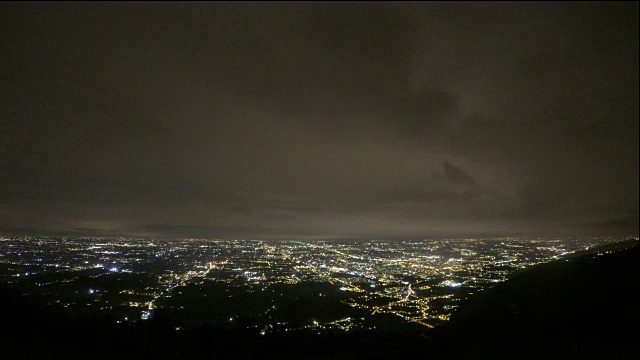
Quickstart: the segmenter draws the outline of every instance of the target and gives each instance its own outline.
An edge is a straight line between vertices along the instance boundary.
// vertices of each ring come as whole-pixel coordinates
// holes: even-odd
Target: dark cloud
[[[475,180],[468,174],[460,168],[455,166],[451,164],[447,161],[443,162],[444,171],[444,175],[446,180],[452,183],[457,184],[471,186],[475,185]]]
[[[411,236],[578,231],[575,223],[595,231],[630,227],[610,221],[638,215],[638,3],[541,4],[439,3],[292,4],[176,3],[88,4],[3,3],[0,14],[3,25],[3,97],[0,101],[0,169],[5,178],[0,185],[0,210],[4,227],[56,231],[90,229],[112,233],[178,236],[306,237]]]

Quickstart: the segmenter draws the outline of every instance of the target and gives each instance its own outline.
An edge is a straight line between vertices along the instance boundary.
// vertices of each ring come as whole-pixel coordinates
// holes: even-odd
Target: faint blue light
[[[448,280],[441,282],[442,287],[443,286],[454,287],[458,287],[462,286],[462,283]]]

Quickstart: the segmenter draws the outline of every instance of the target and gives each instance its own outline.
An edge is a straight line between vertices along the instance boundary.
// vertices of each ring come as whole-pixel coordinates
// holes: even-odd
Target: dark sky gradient
[[[0,4],[2,29],[1,167],[0,210],[3,232],[32,232],[253,238],[414,237],[525,234],[596,234],[638,232],[638,3],[599,3],[250,3],[58,3]]]

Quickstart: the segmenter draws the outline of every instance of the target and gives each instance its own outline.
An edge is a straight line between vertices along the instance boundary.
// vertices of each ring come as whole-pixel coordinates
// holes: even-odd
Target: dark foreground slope
[[[638,290],[640,251],[636,240],[579,254],[566,259],[537,266],[516,274],[506,282],[473,297],[464,302],[448,324],[438,329],[432,334],[439,354],[458,358],[517,359],[606,358],[636,358],[640,353],[638,337]]]
[[[638,319],[637,300],[639,250],[637,240],[574,256],[568,259],[533,267],[515,275],[511,279],[464,302],[449,324],[428,332],[385,333],[377,332],[362,332],[345,335],[319,334],[286,334],[261,336],[251,333],[230,332],[204,324],[200,328],[176,331],[170,318],[158,313],[150,320],[133,324],[120,324],[110,318],[78,318],[59,309],[41,307],[10,291],[0,289],[0,310],[2,333],[0,337],[0,358],[112,359],[127,358],[176,359],[269,359],[273,358],[318,359],[494,359],[637,358]]]
[[[79,316],[68,313],[63,309],[40,306],[9,289],[0,289],[0,359],[213,359],[352,359],[356,358],[379,359],[394,359],[401,357],[414,356],[417,350],[422,351],[422,346],[415,346],[422,340],[417,333],[377,332],[362,332],[346,336],[327,333],[285,333],[262,336],[249,332],[232,331],[206,324],[196,328],[177,331],[170,317],[158,311],[152,319],[131,324],[118,323],[115,319]]]

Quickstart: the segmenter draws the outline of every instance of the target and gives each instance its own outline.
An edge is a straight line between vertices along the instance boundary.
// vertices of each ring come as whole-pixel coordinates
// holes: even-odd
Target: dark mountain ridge
[[[565,257],[557,261],[539,265],[514,274],[509,280],[464,301],[457,312],[452,315],[451,321],[433,332],[434,341],[446,352],[455,347],[458,357],[489,358],[557,358],[600,355],[610,358],[626,358],[633,353],[637,355],[638,323],[638,275],[640,252],[637,240],[631,240],[592,249]]]

